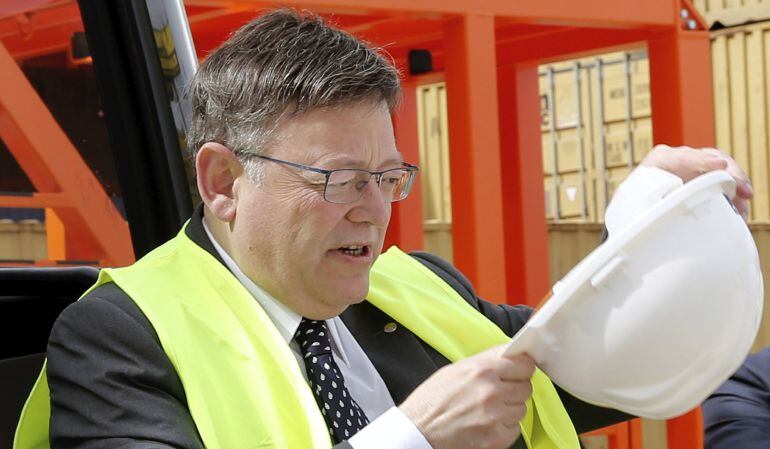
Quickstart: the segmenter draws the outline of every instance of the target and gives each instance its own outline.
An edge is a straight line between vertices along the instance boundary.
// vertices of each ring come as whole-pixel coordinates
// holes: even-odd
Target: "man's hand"
[[[735,179],[737,187],[735,197],[731,198],[735,206],[744,218],[747,219],[749,210],[749,201],[753,196],[753,190],[746,174],[736,161],[722,151],[712,148],[695,149],[688,147],[671,147],[664,145],[656,145],[646,156],[642,161],[641,165],[653,166],[667,171],[678,176],[685,182],[710,171],[719,170],[727,170]]]
[[[519,423],[526,413],[525,401],[532,395],[531,377],[535,369],[534,361],[527,355],[500,355],[503,347],[494,347],[482,353],[447,366],[436,372],[413,392],[399,407],[423,434],[434,449],[465,449],[470,448],[489,449],[508,448],[520,434]]]

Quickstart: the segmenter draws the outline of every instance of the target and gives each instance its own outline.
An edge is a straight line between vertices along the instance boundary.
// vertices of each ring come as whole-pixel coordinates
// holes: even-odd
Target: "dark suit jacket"
[[[770,347],[749,356],[739,370],[705,401],[702,408],[704,421],[706,449],[770,449]]]
[[[153,327],[132,300],[113,283],[101,286],[63,312],[53,328],[48,347],[48,377],[51,393],[51,412],[50,435],[53,448],[174,448],[197,449],[204,447],[188,410],[182,384],[161,346]],[[367,302],[348,307],[341,318],[379,372],[396,404],[401,403],[418,385],[449,361],[401,325],[392,333],[384,333],[384,326],[395,320]],[[445,280],[469,302],[510,336],[516,333],[529,317],[531,310],[522,306],[496,305],[479,299],[467,279],[453,267],[441,259],[425,253],[415,253],[415,257]],[[594,407],[559,391],[579,433],[628,419],[628,416],[616,411]],[[187,236],[221,261],[202,227],[202,209],[198,208],[187,229]],[[350,448],[349,444],[343,442],[334,448]],[[514,447],[525,447],[520,439]]]

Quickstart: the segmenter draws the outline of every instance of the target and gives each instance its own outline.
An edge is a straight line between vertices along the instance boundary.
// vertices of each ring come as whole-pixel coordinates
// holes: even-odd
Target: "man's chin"
[[[308,291],[307,298],[312,301],[308,306],[313,309],[313,316],[307,318],[322,319],[327,319],[338,315],[345,311],[349,306],[363,302],[368,294],[369,285],[368,278],[362,279],[351,278],[343,279],[336,279],[336,282],[323,285],[316,285],[317,288],[313,291]]]
[[[349,305],[357,304],[363,302],[368,294],[369,286],[368,281],[364,286],[355,288],[348,289],[339,297],[346,298],[342,301]]]
[[[358,304],[364,301],[366,297],[354,298],[341,301],[337,298],[334,298],[335,301],[325,302],[311,314],[313,316],[305,316],[308,318],[319,320],[331,319],[340,315],[349,307],[353,305]]]

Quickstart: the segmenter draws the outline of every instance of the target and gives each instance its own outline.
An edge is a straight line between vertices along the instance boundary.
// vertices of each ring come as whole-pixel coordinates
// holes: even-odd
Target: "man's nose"
[[[390,219],[391,207],[390,202],[386,199],[373,175],[366,185],[360,198],[355,202],[353,207],[348,214],[348,218],[354,222],[368,222],[378,227],[386,227]]]

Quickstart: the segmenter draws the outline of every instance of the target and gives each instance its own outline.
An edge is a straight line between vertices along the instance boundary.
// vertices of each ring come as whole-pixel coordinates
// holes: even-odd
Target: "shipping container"
[[[757,223],[770,223],[770,190],[768,184],[770,144],[767,109],[770,102],[770,87],[768,77],[770,73],[770,21],[757,24],[712,32],[712,56],[716,141],[717,147],[731,154],[747,171],[752,180],[755,196],[751,204],[750,221]]]
[[[602,222],[608,200],[633,167],[652,146],[652,131],[650,113],[649,66],[645,50],[635,52],[615,53],[574,61],[561,62],[542,67],[540,71],[542,148],[545,198],[544,210],[548,219],[555,222]],[[422,85],[418,90],[418,114],[420,134],[420,152],[426,249],[437,252],[443,256],[451,256],[451,202],[445,83]]]
[[[452,219],[450,182],[446,95],[446,87],[444,82],[420,86],[417,93],[420,165],[420,172],[423,195],[424,241],[425,250],[452,261],[452,248],[451,225]]]
[[[0,221],[0,263],[7,261],[30,261],[47,259],[46,224],[37,220],[27,220],[15,221],[4,219]]]
[[[633,166],[638,163],[652,146],[652,138],[648,59],[644,49],[634,52],[612,53],[584,59],[550,64],[540,68],[541,122],[546,217],[552,222],[601,222],[608,200]]]
[[[604,55],[597,58],[592,66],[590,60],[563,62],[542,67],[540,71],[541,105],[543,139],[544,183],[546,191],[546,216],[552,222],[601,222],[608,201],[617,186],[652,146],[652,119],[650,113],[649,71],[646,51]],[[770,223],[770,132],[768,110],[770,103],[770,21],[712,32],[712,63],[716,146],[730,154],[745,169],[752,180],[755,193],[749,217],[751,223]],[[602,92],[588,99],[559,93],[576,91],[576,79],[557,84],[557,75],[578,64],[585,69],[583,78],[596,87],[592,92]],[[575,120],[561,120],[559,109],[578,110],[574,105],[564,105],[568,102],[585,101],[579,117],[584,121],[578,129]],[[585,166],[578,172],[576,146],[578,137],[591,149],[584,151]],[[577,114],[562,114],[571,118]]]
[[[770,1],[766,0],[694,0],[693,2],[695,7],[705,20],[710,28],[718,24],[723,27],[729,27],[757,21],[766,20],[770,18]]]
[[[645,49],[612,53],[594,57],[545,65],[540,68],[541,124],[545,198],[544,211],[549,222],[602,223],[607,203],[618,186],[653,145],[649,82],[649,63]],[[748,171],[755,191],[749,218],[751,223],[770,223],[770,146],[768,106],[770,102],[770,21],[712,32],[712,64],[715,110],[715,141],[717,146],[730,154]],[[452,240],[445,233],[451,233],[451,202],[449,186],[449,157],[446,128],[445,85],[440,83],[421,87],[420,95],[421,161],[423,165],[425,197],[426,239],[431,245]]]

